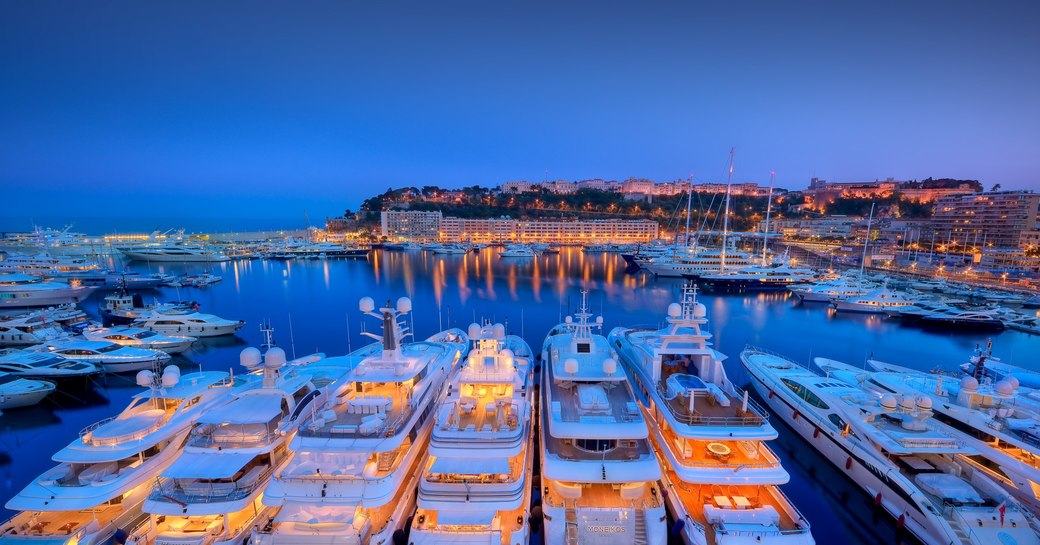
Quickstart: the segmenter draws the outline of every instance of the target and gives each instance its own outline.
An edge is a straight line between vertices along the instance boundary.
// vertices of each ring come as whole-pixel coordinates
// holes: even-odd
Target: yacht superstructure
[[[363,313],[381,320],[383,335],[365,334],[380,341],[347,355],[352,369],[329,396],[326,402],[309,415],[291,444],[294,454],[285,467],[276,471],[263,499],[264,504],[278,508],[277,515],[253,531],[252,543],[260,545],[351,543],[389,543],[392,536],[405,528],[414,509],[415,489],[435,418],[433,412],[449,374],[468,350],[465,332],[452,329],[424,342],[402,342],[408,333],[403,321],[411,309],[411,301],[405,297],[376,311],[374,300],[365,296],[358,305]]]
[[[809,524],[776,486],[788,482],[789,476],[765,442],[778,436],[768,421],[768,414],[728,379],[723,363],[726,357],[710,345],[711,334],[702,329],[707,323],[706,306],[696,301],[695,287],[685,285],[679,302],[669,305],[665,328],[658,330],[616,328],[608,335],[612,347],[617,351],[646,414],[655,446],[661,462],[667,503],[674,519],[680,522],[682,536],[687,544],[714,544],[746,539],[758,543],[813,544]]]
[[[162,262],[221,262],[230,260],[227,256],[219,251],[195,245],[183,244],[167,244],[154,246],[142,246],[126,249],[120,249],[125,256],[132,260]]]
[[[77,280],[73,280],[68,283],[59,281],[45,280],[29,275],[18,273],[0,273],[0,308],[4,308],[53,306],[80,302],[86,298],[98,288],[91,286],[85,286]]]
[[[665,507],[658,488],[661,472],[650,441],[646,422],[624,371],[620,369],[606,338],[592,331],[602,327],[602,316],[592,323],[587,307],[587,291],[583,291],[580,311],[550,331],[543,345],[540,420],[541,478],[545,542],[550,544],[605,543],[663,544],[666,540]]]
[[[409,541],[415,545],[480,541],[508,545],[528,544],[531,495],[534,426],[533,411],[536,401],[533,379],[533,356],[530,347],[519,337],[506,334],[502,324],[480,326],[474,322],[467,332],[474,345],[468,356],[452,375],[447,390],[438,403],[428,456],[421,467],[422,475],[418,488],[417,512],[413,519]]]
[[[141,507],[157,475],[171,463],[184,443],[192,422],[201,415],[227,402],[230,390],[227,373],[204,372],[181,375],[176,366],[168,366],[161,376],[150,371],[140,371],[136,382],[148,389],[136,395],[130,405],[117,416],[103,420],[83,429],[75,440],[52,457],[59,465],[45,472],[6,503],[6,508],[20,512],[0,527],[0,545],[56,544],[79,545],[104,545],[117,530],[129,530],[141,520]]]
[[[777,355],[755,348],[746,348],[740,356],[757,392],[804,439],[863,489],[904,528],[926,543],[939,545],[956,544],[990,545],[997,543],[1038,544],[1040,540],[1031,527],[1032,517],[1003,489],[983,472],[977,471],[965,458],[979,453],[932,419],[933,406],[929,397],[881,395],[865,391],[833,376],[824,376]]]

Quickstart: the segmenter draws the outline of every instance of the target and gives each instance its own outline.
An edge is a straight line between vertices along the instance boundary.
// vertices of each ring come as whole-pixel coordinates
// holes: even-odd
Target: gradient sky
[[[692,2],[417,2],[59,2],[6,0],[0,7],[0,217],[120,215],[178,217],[318,217],[339,212],[392,185],[497,185],[509,180],[649,177],[666,181],[694,173],[700,182],[722,178],[730,146],[737,147],[735,180],[766,182],[771,168],[784,188],[803,188],[813,175],[831,180],[943,177],[973,178],[1011,188],[1040,188],[1040,5],[1036,2]]]

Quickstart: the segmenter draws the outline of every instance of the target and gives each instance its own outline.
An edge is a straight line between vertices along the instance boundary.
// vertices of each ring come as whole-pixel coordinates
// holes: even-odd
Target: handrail
[[[159,501],[171,501],[177,503],[193,504],[198,503],[215,503],[243,499],[264,486],[273,472],[273,468],[269,466],[243,487],[239,481],[231,483],[193,483],[191,488],[207,488],[212,492],[203,494],[186,492],[176,481],[180,479],[171,478],[159,483],[154,484],[149,499]],[[231,485],[231,489],[224,493],[213,493],[214,489]]]
[[[665,401],[665,405],[671,414],[682,423],[692,425],[723,426],[762,426],[769,420],[769,413],[750,397],[747,399],[748,413],[742,416],[738,415],[730,416],[705,416],[677,410],[666,397],[668,393],[664,386],[660,382],[656,386],[657,392]],[[743,393],[743,389],[733,386],[734,390],[739,394]]]

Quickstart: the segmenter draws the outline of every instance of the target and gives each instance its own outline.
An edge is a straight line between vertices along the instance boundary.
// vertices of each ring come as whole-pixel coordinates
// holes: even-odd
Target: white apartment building
[[[381,211],[381,235],[391,241],[434,241],[439,239],[442,219],[442,214],[438,211]]]

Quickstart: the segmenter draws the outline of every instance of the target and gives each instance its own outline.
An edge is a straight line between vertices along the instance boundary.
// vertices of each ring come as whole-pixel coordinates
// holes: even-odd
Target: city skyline
[[[1034,4],[883,3],[860,7],[807,2],[789,5],[734,6],[591,4],[505,6],[461,3],[439,6],[311,4],[293,9],[275,4],[174,5],[156,4],[63,5],[60,11],[33,3],[9,3],[0,22],[0,65],[9,76],[0,91],[0,182],[18,207],[2,212],[5,227],[29,217],[104,216],[111,209],[135,217],[203,218],[211,216],[293,218],[333,216],[392,186],[496,186],[508,181],[643,177],[664,182],[694,175],[696,182],[724,182],[730,146],[737,149],[734,182],[768,182],[769,170],[777,170],[777,186],[802,190],[813,176],[833,181],[940,178],[978,179],[987,188],[1040,189],[1034,151],[1040,142],[1040,67],[1032,60],[1040,39],[1030,28],[1039,13]]]

